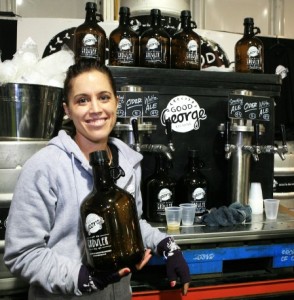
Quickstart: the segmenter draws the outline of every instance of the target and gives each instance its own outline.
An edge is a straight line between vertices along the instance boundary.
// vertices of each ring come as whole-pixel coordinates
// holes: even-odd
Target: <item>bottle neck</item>
[[[151,27],[161,27],[161,16],[159,15],[152,15],[151,22]]]
[[[111,175],[109,166],[106,162],[106,164],[100,165],[94,165],[93,168],[93,178],[94,182],[93,189],[96,191],[104,191],[108,190],[112,187],[114,183],[112,178]]]
[[[156,158],[156,172],[157,174],[162,173],[166,173],[166,175],[168,171],[166,159],[163,156],[159,155]]]
[[[188,161],[189,171],[196,172],[198,172],[199,166],[199,162],[198,158],[192,157],[190,157]]]
[[[86,13],[86,22],[97,22],[96,11],[95,9],[88,9]]]
[[[122,26],[128,26],[130,24],[130,20],[128,15],[124,14],[120,15],[119,21],[119,25]]]
[[[248,25],[244,25],[244,36],[246,36],[251,37],[255,35],[254,30],[254,25],[252,24],[246,24]]]
[[[189,17],[182,17],[181,20],[181,27],[184,29],[191,29],[191,18]]]

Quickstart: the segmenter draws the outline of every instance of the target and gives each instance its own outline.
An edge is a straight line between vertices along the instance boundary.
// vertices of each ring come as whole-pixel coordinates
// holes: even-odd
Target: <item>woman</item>
[[[92,189],[93,183],[92,171],[89,162],[89,153],[99,150],[107,150],[110,161],[117,160],[120,168],[124,169],[125,175],[117,180],[117,184],[135,196],[139,218],[142,213],[142,201],[140,189],[141,170],[140,165],[142,156],[120,140],[109,136],[116,122],[116,111],[118,102],[113,78],[107,67],[99,67],[94,61],[88,60],[69,67],[64,84],[64,92],[65,98],[64,111],[74,124],[74,133],[70,135],[61,129],[58,136],[49,141],[48,145],[33,156],[25,163],[15,189],[9,213],[6,232],[4,261],[13,274],[30,282],[29,299],[130,299],[130,269],[124,268],[115,273],[93,273],[86,263],[84,252],[84,244],[79,218],[80,204]],[[144,259],[135,267],[139,270],[147,263],[151,256],[150,251],[163,255],[167,258],[167,274],[172,286],[176,285],[176,280],[179,276],[183,284],[183,294],[187,293],[190,278],[188,268],[179,248],[172,239],[151,226],[146,221],[141,219],[140,226],[146,251]]]

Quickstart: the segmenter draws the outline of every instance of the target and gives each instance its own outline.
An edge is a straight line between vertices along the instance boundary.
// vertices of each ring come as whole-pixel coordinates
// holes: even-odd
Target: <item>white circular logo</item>
[[[118,46],[121,51],[123,51],[130,50],[132,45],[130,41],[128,39],[124,38],[119,42],[119,45]]]
[[[198,47],[197,42],[194,40],[190,40],[187,46],[188,50],[191,51],[197,51]]]
[[[259,55],[259,50],[256,48],[258,47],[252,46],[248,49],[247,53],[249,57],[255,57]]]
[[[160,191],[158,195],[158,199],[161,201],[167,201],[171,199],[172,193],[168,188],[164,188],[161,190]]]
[[[97,41],[96,37],[94,35],[90,34],[86,34],[83,40],[84,45],[89,46],[90,46],[94,45]]]
[[[148,50],[152,50],[157,49],[160,43],[156,40],[158,39],[152,38],[151,37],[148,41],[146,46]]]
[[[103,218],[99,216],[96,214],[90,213],[86,218],[85,223],[85,227],[89,235],[97,232],[97,231],[102,229],[102,225],[104,222]]]
[[[193,193],[192,196],[194,201],[195,200],[199,200],[204,198],[205,196],[205,190],[202,188],[196,188]]]
[[[184,133],[193,130],[198,130],[200,127],[200,120],[206,120],[207,116],[204,109],[199,106],[195,99],[189,97],[189,96],[182,95],[171,99],[166,108],[162,111],[161,118],[161,123],[165,126],[165,120],[170,119],[172,126],[172,130]]]

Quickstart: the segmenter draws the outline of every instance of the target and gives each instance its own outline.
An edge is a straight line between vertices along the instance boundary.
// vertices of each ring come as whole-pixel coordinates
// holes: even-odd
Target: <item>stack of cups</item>
[[[252,214],[263,214],[263,196],[261,184],[260,182],[252,182],[250,186],[249,195],[249,204],[252,210]]]

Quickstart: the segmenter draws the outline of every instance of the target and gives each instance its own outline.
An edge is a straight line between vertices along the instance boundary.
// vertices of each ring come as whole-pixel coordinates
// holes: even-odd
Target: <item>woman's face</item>
[[[107,75],[104,74],[96,70],[92,70],[81,74],[71,80],[71,89],[68,96],[68,104],[64,104],[65,111],[69,118],[72,119],[76,129],[76,134],[75,139],[80,146],[91,144],[102,144],[106,145],[108,137],[114,126],[116,121],[117,99],[115,96]]]

